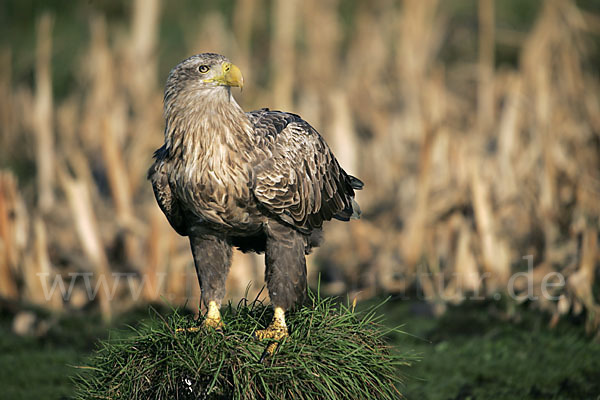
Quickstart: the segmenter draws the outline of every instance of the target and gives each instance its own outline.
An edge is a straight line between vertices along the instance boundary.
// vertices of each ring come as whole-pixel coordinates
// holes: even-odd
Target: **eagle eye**
[[[200,65],[198,68],[199,72],[202,73],[207,73],[209,70],[210,69],[209,66],[205,65]]]

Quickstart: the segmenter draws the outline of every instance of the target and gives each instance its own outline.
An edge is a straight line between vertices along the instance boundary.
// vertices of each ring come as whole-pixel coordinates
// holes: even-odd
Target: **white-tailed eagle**
[[[244,112],[230,93],[231,87],[243,87],[243,78],[240,69],[219,54],[205,53],[190,57],[176,66],[169,74],[164,95],[165,143],[154,153],[155,160],[148,173],[157,202],[173,228],[180,234],[189,238],[201,290],[202,301],[208,310],[205,325],[220,329],[222,325],[219,309],[225,293],[225,283],[231,261],[232,247],[265,254],[266,268],[265,277],[274,312],[273,320],[267,329],[256,332],[256,337],[280,339],[288,335],[284,312],[304,298],[307,285],[305,255],[319,243],[323,222],[333,218],[344,221],[359,217],[360,209],[354,199],[354,189],[362,189],[363,183],[343,170],[323,138],[311,125],[295,114],[266,109]]]

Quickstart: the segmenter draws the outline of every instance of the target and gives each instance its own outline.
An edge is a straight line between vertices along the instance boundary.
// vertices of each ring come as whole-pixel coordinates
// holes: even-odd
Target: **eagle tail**
[[[352,214],[350,218],[351,219],[359,219],[362,213],[359,205],[355,200],[354,198],[351,198],[352,208]]]
[[[364,183],[359,179],[353,176],[349,175],[348,176],[348,181],[351,187],[356,190],[360,190],[364,187]]]
[[[346,193],[347,199],[350,199],[350,204],[346,206],[346,208],[341,211],[333,216],[333,218],[343,221],[348,221],[352,219],[359,219],[361,215],[361,210],[358,204],[354,198],[354,190],[360,190],[364,187],[364,183],[359,179],[355,177],[350,175],[346,175],[345,181],[350,187]]]
[[[359,219],[361,215],[361,210],[359,205],[355,200],[353,196],[351,199],[352,212],[352,216],[351,214],[350,219]],[[364,183],[359,179],[351,175],[348,175],[348,180],[351,187],[356,190],[360,190],[364,187]]]

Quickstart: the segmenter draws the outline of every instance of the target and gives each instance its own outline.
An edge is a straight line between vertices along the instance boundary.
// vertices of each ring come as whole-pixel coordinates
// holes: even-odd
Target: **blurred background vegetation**
[[[390,294],[396,298],[384,309],[391,322],[407,322],[406,329],[425,340],[394,339],[423,353],[424,361],[413,369],[416,383],[406,389],[417,398],[489,398],[507,388],[517,388],[499,397],[570,398],[598,395],[599,347],[589,340],[598,336],[600,313],[598,286],[600,194],[600,3],[593,0],[473,0],[439,1],[360,0],[96,1],[24,1],[0,2],[0,304],[2,311],[2,370],[18,363],[6,382],[27,381],[20,371],[42,365],[38,382],[59,382],[54,398],[69,394],[66,364],[79,362],[96,335],[104,335],[106,321],[118,325],[139,315],[126,313],[150,303],[169,303],[197,310],[199,293],[188,244],[171,230],[157,207],[145,176],[153,150],[162,144],[162,88],[170,68],[189,55],[211,50],[225,55],[242,69],[246,82],[244,92],[234,94],[245,110],[266,107],[299,113],[323,134],[346,170],[367,183],[358,198],[364,213],[361,222],[327,225],[325,245],[309,259],[309,274],[313,286],[321,274],[324,292],[366,301]],[[263,286],[261,256],[235,254],[227,295],[238,299],[252,281],[251,296]],[[114,296],[102,290],[90,301],[83,275],[114,290]],[[509,296],[512,275],[527,268],[531,259],[531,288],[525,279],[513,280],[516,296]],[[58,279],[73,285],[69,295],[43,292]],[[554,271],[563,275],[566,284],[550,287],[547,297],[540,290]],[[562,364],[561,359],[575,353],[582,362]],[[32,388],[23,382],[15,397]],[[546,373],[561,362],[561,373]],[[82,340],[71,340],[79,330]]]

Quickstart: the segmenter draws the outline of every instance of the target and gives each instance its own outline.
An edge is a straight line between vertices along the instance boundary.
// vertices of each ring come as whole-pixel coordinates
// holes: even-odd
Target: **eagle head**
[[[199,94],[204,94],[217,91],[228,91],[232,87],[243,87],[243,77],[239,68],[222,55],[211,53],[202,53],[185,59],[172,69],[167,80],[165,91],[165,105],[176,96],[186,93],[190,94],[194,93]]]

